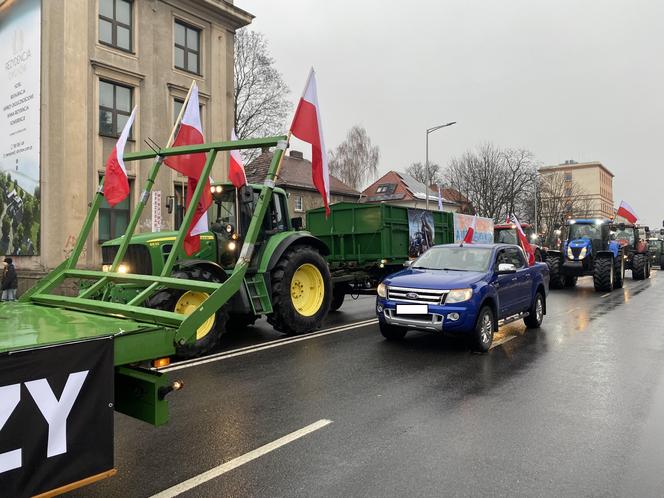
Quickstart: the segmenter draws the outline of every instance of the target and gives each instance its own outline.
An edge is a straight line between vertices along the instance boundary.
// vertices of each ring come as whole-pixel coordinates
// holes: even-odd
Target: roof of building
[[[363,195],[367,196],[369,201],[390,200],[398,200],[402,199],[413,200],[413,199],[426,200],[428,192],[429,201],[437,202],[439,194],[431,189],[427,189],[426,185],[410,175],[406,173],[391,170],[373,183],[363,191]],[[401,193],[397,192],[388,194],[381,196],[376,194],[377,188],[383,184],[392,183],[392,181],[389,177],[395,174],[401,186],[406,191]],[[457,202],[450,199],[441,191],[441,195],[444,203],[451,204],[456,204]]]
[[[284,157],[276,184],[282,188],[287,187],[297,188],[311,190],[316,190],[312,178],[312,162],[298,156],[288,155]],[[273,152],[267,151],[261,153],[258,157],[249,163],[245,168],[247,179],[250,183],[262,183],[265,179],[273,156]],[[347,185],[337,178],[330,174],[330,193],[339,195],[360,196],[360,192]]]
[[[612,177],[616,176],[605,166],[599,161],[592,161],[588,162],[583,162],[579,163],[575,162],[566,162],[562,164],[539,167],[538,171],[542,172],[570,170],[577,169],[587,168],[598,167],[606,171]]]

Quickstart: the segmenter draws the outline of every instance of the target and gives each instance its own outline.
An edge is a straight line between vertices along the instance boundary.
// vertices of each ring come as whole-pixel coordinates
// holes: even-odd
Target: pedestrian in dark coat
[[[2,293],[1,298],[2,301],[16,301],[16,293],[18,285],[18,280],[16,270],[11,257],[6,257],[4,260],[4,267],[2,275],[1,286]]]

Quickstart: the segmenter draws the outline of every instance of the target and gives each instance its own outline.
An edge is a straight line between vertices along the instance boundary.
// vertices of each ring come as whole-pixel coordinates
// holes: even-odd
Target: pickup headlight
[[[467,288],[463,289],[454,289],[449,292],[445,301],[445,304],[451,304],[463,302],[471,299],[473,292],[472,288]]]
[[[377,293],[379,297],[385,298],[387,295],[387,288],[385,284],[384,283],[380,283],[377,287]]]

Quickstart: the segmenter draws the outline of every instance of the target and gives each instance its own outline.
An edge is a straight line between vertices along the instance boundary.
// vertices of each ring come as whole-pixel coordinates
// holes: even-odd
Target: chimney
[[[291,150],[289,154],[290,156],[290,157],[298,159],[303,159],[303,154],[301,151]]]

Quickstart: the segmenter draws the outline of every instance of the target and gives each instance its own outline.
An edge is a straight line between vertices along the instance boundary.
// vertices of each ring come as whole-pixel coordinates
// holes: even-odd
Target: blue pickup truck
[[[538,263],[529,267],[523,250],[519,246],[504,244],[447,244],[433,247],[411,263],[408,268],[386,277],[378,287],[376,310],[382,335],[389,340],[401,340],[408,330],[420,330],[465,335],[469,337],[475,350],[486,352],[490,348],[494,333],[500,324],[522,319],[528,328],[539,328],[546,313],[546,298],[549,287],[549,272],[546,263]]]

